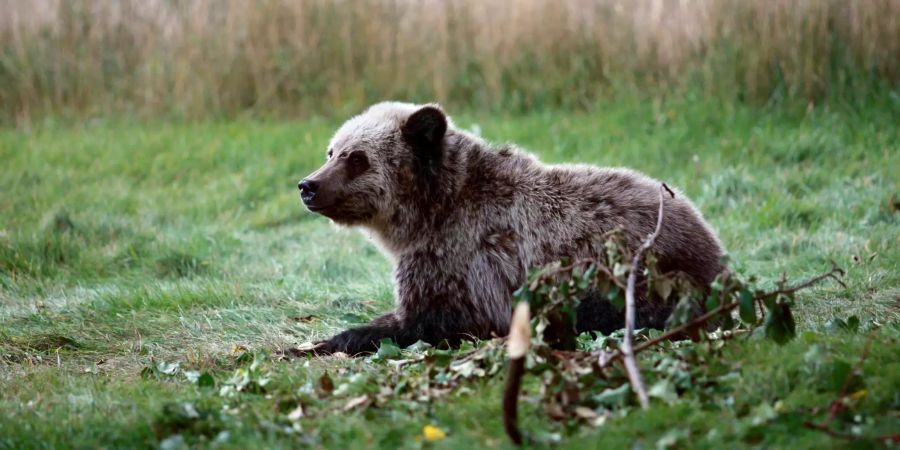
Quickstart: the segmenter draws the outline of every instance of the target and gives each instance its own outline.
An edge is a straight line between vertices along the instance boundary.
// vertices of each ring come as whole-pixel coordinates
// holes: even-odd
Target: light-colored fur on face
[[[436,106],[389,102],[377,104],[343,124],[329,143],[330,160],[312,176],[326,172],[336,173],[342,153],[364,151],[370,168],[337,190],[344,196],[342,213],[330,215],[336,222],[361,226],[374,235],[395,262],[397,309],[368,326],[346,331],[329,341],[334,350],[353,352],[371,347],[369,340],[387,336],[399,341],[452,339],[456,336],[486,337],[506,334],[510,318],[510,293],[523,282],[528,270],[564,258],[599,258],[604,250],[600,237],[615,228],[623,229],[628,246],[636,247],[655,227],[661,183],[631,170],[577,165],[549,166],[511,145],[495,146],[456,128]],[[723,252],[718,239],[689,200],[680,193],[665,199],[665,223],[653,249],[663,270],[680,270],[701,284],[709,284],[722,269],[720,262]],[[643,320],[645,326],[660,326],[658,314]],[[432,145],[427,131],[437,128],[437,138]],[[352,206],[359,208],[359,215],[347,209]],[[440,127],[442,116],[447,131]]]

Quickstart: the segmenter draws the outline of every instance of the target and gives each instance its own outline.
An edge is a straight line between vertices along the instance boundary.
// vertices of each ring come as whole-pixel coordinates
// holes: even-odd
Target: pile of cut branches
[[[605,259],[555,263],[531,273],[528,280],[513,296],[519,301],[508,342],[510,366],[503,403],[507,434],[518,445],[524,440],[518,426],[517,407],[522,378],[526,375],[537,377],[544,410],[554,420],[580,419],[595,424],[602,423],[629,400],[629,390],[634,392],[642,408],[648,408],[650,396],[672,402],[678,391],[710,374],[703,370],[711,353],[697,353],[698,344],[719,349],[726,339],[742,334],[761,334],[779,344],[787,343],[796,334],[792,310],[797,292],[830,278],[841,284],[842,269],[834,265],[829,271],[808,280],[791,285],[784,276],[773,290],[754,289],[755,279],[746,280],[730,270],[724,270],[709,288],[696,286],[677,273],[662,273],[657,269],[652,252],[653,243],[664,224],[663,196],[674,194],[662,184],[656,230],[631,254],[622,243],[621,235],[614,232],[607,236]],[[576,310],[581,299],[598,296],[626,310],[622,331],[592,339],[576,332]],[[637,281],[642,270],[650,299],[675,305],[664,332],[635,329]],[[641,370],[636,355],[644,352],[653,354],[641,361],[646,370]],[[677,341],[688,337],[694,342],[681,346]]]

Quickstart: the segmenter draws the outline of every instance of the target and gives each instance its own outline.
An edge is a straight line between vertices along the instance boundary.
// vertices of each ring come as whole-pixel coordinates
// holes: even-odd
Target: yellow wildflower
[[[446,437],[446,433],[441,429],[436,426],[432,425],[427,425],[423,427],[422,432],[423,436],[426,441],[431,442],[442,440]]]

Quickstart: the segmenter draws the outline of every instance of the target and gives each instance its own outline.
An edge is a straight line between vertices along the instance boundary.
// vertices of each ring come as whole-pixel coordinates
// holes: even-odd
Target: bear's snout
[[[316,192],[319,186],[318,182],[309,179],[305,179],[298,182],[298,187],[300,191],[301,200],[308,205],[312,202],[316,195]]]

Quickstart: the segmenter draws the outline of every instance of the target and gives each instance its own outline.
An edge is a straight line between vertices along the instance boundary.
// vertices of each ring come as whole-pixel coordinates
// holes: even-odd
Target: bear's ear
[[[429,105],[421,108],[410,116],[404,124],[401,129],[403,136],[413,147],[417,154],[424,153],[429,153],[438,149],[447,129],[447,119],[444,113],[438,107]]]

